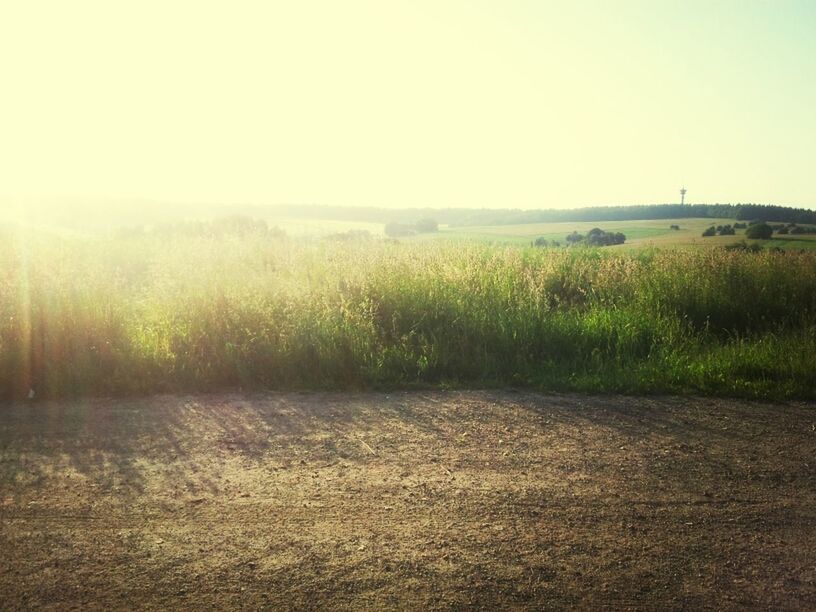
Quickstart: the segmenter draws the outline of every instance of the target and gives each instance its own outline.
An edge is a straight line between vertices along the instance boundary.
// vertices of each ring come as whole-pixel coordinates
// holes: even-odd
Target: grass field
[[[816,337],[816,253],[776,252],[744,253],[713,249],[540,249],[440,241],[365,241],[341,243],[254,236],[210,238],[144,236],[124,241],[27,234],[8,236],[0,245],[0,395],[8,398],[189,391],[244,387],[283,389],[523,385],[543,389],[639,393],[690,392],[758,397],[814,397]]]

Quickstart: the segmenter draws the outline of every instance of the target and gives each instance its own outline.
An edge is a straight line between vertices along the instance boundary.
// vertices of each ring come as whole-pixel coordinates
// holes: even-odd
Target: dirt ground
[[[816,404],[769,404],[696,398],[597,397],[504,391],[370,394],[246,394],[0,405],[0,608],[209,609],[237,608],[382,609],[516,608],[529,609],[816,609]]]

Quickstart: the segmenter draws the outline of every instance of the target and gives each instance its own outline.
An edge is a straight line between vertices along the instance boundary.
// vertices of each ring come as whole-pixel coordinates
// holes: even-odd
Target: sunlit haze
[[[141,198],[181,202],[315,203],[337,205],[554,208],[677,201],[684,183],[693,202],[758,202],[816,208],[813,148],[816,138],[816,2],[694,2],[390,1],[182,2],[166,0],[128,3],[104,1],[46,2],[5,2],[0,10],[0,194]]]

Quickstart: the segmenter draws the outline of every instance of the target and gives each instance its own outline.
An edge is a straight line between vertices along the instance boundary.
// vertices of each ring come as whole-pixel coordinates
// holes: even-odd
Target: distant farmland
[[[410,238],[414,240],[439,240],[470,241],[499,244],[528,245],[538,237],[542,237],[549,241],[559,241],[565,246],[565,237],[573,231],[584,233],[597,226],[607,231],[622,232],[626,237],[626,244],[608,248],[624,249],[635,247],[704,247],[725,246],[745,239],[745,229],[737,230],[735,235],[725,236],[702,237],[702,232],[710,226],[733,224],[734,219],[686,218],[653,220],[624,221],[532,223],[527,224],[456,227],[452,228],[442,227],[437,234],[425,234]],[[816,234],[793,236],[775,236],[771,240],[761,242],[763,246],[787,249],[803,249],[816,248]],[[670,229],[671,224],[679,226],[679,230]]]

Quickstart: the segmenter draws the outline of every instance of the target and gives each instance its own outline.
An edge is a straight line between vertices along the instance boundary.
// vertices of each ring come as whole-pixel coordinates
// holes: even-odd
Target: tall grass
[[[690,392],[762,397],[815,397],[816,386],[816,253],[750,253],[720,250],[666,251],[614,254],[597,251],[524,249],[440,243],[342,242],[304,243],[278,238],[150,238],[115,241],[46,238],[38,235],[16,235],[0,240],[0,397],[23,398],[33,389],[38,397],[200,390],[240,387],[284,388],[356,388],[425,385],[522,385],[546,389],[627,392]]]

